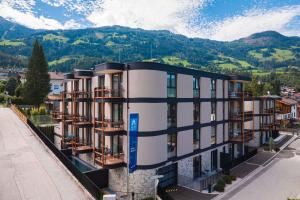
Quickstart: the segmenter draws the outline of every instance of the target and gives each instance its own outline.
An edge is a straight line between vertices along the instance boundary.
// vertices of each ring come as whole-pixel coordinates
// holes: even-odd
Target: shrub
[[[223,175],[223,179],[226,184],[231,184],[232,182],[232,180],[230,176],[229,175],[225,175],[224,177]]]
[[[224,192],[225,185],[219,184],[219,180],[218,183],[214,186],[214,190],[220,192]]]
[[[47,114],[46,107],[44,106],[40,106],[39,111],[39,115],[43,115]]]
[[[234,181],[236,180],[236,176],[232,175],[230,175],[231,180]]]
[[[1,93],[0,96],[0,103],[5,103],[6,101],[6,95]]]
[[[30,111],[30,115],[39,115],[39,111],[38,108],[32,108]]]
[[[219,179],[221,180],[218,180],[217,184],[225,187],[226,184],[224,180],[223,179]]]

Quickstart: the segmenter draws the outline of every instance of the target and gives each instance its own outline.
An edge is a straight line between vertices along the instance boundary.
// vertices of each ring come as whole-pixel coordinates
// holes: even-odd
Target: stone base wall
[[[178,161],[178,184],[183,185],[184,185],[187,180],[193,179],[193,157],[191,157]]]
[[[135,194],[135,198],[133,199],[141,199],[149,197],[154,197],[155,190],[154,187],[154,181],[151,177],[156,175],[156,171],[155,169],[151,170],[138,170],[131,174],[130,173],[129,184],[129,189],[130,193],[134,192]],[[115,169],[110,169],[109,172],[109,188],[115,192],[119,198],[122,196],[126,195],[127,189],[127,168],[119,168]]]

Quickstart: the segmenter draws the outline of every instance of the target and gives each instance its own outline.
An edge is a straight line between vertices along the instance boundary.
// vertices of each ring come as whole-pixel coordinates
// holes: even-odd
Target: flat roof
[[[165,71],[167,72],[184,74],[202,77],[206,77],[220,79],[232,80],[247,81],[251,81],[251,77],[236,75],[228,75],[217,73],[209,72],[197,69],[182,67],[165,64],[153,62],[131,62],[129,63],[106,63],[100,64],[95,66],[95,71],[112,70],[143,70],[141,69],[152,70]]]

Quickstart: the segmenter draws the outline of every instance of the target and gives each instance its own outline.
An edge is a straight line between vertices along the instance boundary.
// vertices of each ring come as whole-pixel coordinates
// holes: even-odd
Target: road
[[[268,166],[259,173],[249,180],[249,183],[242,187],[234,194],[222,199],[239,200],[254,200],[252,199],[261,200],[269,199],[276,200],[286,200],[288,197],[293,198],[300,198],[300,146],[300,139],[297,139],[278,155]]]
[[[0,108],[0,199],[7,200],[61,200],[78,200],[89,199],[86,193],[62,165],[39,140],[15,114],[9,108]]]

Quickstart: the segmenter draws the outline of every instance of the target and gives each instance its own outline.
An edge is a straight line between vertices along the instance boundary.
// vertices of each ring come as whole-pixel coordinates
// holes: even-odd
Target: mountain
[[[205,39],[195,38],[190,38],[163,30],[159,31],[136,29],[118,26],[70,30],[35,30],[27,28],[0,18],[0,60],[0,66],[14,65],[18,67],[22,67],[26,66],[26,59],[31,53],[32,44],[37,38],[43,45],[49,64],[50,70],[68,71],[75,67],[82,68],[91,68],[96,64],[108,61],[116,61],[125,62],[149,60],[187,67],[193,67],[216,71],[229,71],[233,70],[246,71],[251,71],[255,73],[265,73],[265,71],[274,69],[281,70],[289,66],[293,66],[300,67],[300,37],[287,37],[276,32],[270,31],[254,34],[249,37],[230,42],[222,42]],[[7,55],[14,59],[6,60]]]

